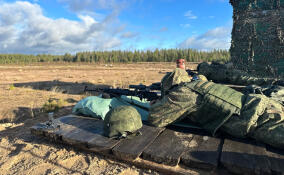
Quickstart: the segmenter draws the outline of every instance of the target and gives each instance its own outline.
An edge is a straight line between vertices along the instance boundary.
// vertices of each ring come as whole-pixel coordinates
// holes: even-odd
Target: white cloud
[[[196,36],[194,36],[190,37],[182,42],[178,45],[181,48],[190,48],[207,51],[215,49],[229,49],[230,45],[231,37],[231,29],[232,27],[227,26],[225,27],[218,27],[210,30],[203,34]]]
[[[78,19],[79,18],[83,21],[86,26],[90,26],[95,23],[98,23],[96,20],[89,16],[82,15],[78,15]]]
[[[197,19],[197,16],[194,15],[190,9],[189,11],[188,11],[183,15],[189,19]]]
[[[98,49],[102,50],[113,49],[117,48],[122,44],[120,39],[115,35],[122,31],[114,32],[116,27],[121,27],[115,23],[117,17],[117,13],[112,13],[103,20],[99,22],[92,17],[87,15],[78,15],[79,21],[64,19],[65,18],[53,19],[44,16],[40,6],[29,2],[18,1],[13,3],[4,3],[0,5],[0,53],[44,53],[59,54],[67,52],[75,53],[74,52]]]

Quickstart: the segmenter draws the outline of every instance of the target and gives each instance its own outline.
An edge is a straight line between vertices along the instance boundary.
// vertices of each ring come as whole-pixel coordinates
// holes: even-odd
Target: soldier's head
[[[183,59],[178,59],[176,60],[177,68],[185,69],[185,60]]]

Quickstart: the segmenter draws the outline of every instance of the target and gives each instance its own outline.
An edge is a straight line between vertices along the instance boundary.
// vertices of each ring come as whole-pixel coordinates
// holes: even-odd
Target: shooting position
[[[101,92],[109,93],[112,99],[107,99],[91,96],[86,98],[93,98],[97,103],[91,105],[86,101],[84,109],[90,105],[91,109],[96,110],[94,117],[104,119],[102,120],[91,120],[74,116],[69,117],[77,127],[59,137],[67,140],[71,140],[71,144],[75,143],[81,146],[88,145],[92,145],[88,149],[100,152],[103,148],[108,150],[104,153],[111,154],[117,158],[122,155],[119,151],[123,151],[124,158],[129,159],[129,153],[135,152],[133,159],[144,159],[143,154],[150,154],[151,160],[163,165],[174,160],[173,166],[178,165],[183,155],[190,155],[203,167],[205,160],[212,160],[212,155],[215,156],[216,163],[212,166],[216,168],[221,160],[226,163],[226,159],[223,159],[223,152],[227,153],[228,144],[233,151],[228,153],[234,159],[237,155],[239,162],[247,162],[247,152],[252,153],[249,158],[252,159],[263,159],[257,154],[253,154],[261,148],[247,144],[235,142],[231,147],[232,141],[227,142],[231,137],[220,137],[214,138],[209,135],[215,136],[224,133],[241,138],[252,138],[261,142],[283,149],[283,122],[284,118],[283,113],[283,106],[275,101],[263,95],[255,94],[244,94],[224,85],[214,83],[209,81],[197,80],[193,81],[185,70],[177,67],[174,71],[168,74],[163,78],[162,83],[156,83],[149,86],[141,85],[130,85],[128,89],[111,88],[103,89],[92,89]],[[138,100],[145,99],[152,102],[143,112],[137,108],[136,104],[121,102],[118,101],[124,97],[123,95],[136,96]],[[198,133],[194,132],[192,133],[173,131],[171,127],[164,128],[164,126],[173,125],[177,128],[181,122],[184,128],[186,124],[205,129],[207,134],[197,129]],[[59,130],[45,132],[59,132],[69,125],[63,123]],[[157,93],[153,97],[146,95],[152,92]],[[156,91],[160,89],[163,93],[161,97]],[[244,145],[244,149],[241,153],[239,145]],[[238,165],[241,169],[244,165],[233,164],[232,166]],[[84,130],[80,125],[85,122]],[[252,167],[253,170],[259,171],[257,167]],[[105,110],[103,115],[98,115],[103,113],[101,109]],[[121,147],[121,142],[126,147]],[[191,162],[185,166],[191,166]],[[161,161],[160,155],[164,157]],[[200,157],[193,157],[196,155],[200,155]],[[62,117],[62,121],[67,120]],[[111,149],[108,144],[112,144]],[[38,130],[43,129],[40,126]],[[245,146],[249,145],[249,149]],[[77,104],[82,104],[81,101]],[[252,161],[253,166],[255,161]]]
[[[235,137],[244,138],[252,138],[257,140],[279,148],[284,148],[284,109],[281,104],[263,95],[257,94],[244,94],[224,85],[202,80],[193,81],[187,76],[187,72],[183,69],[178,68],[173,71],[171,75],[166,75],[162,81],[162,98],[151,104],[148,121],[153,125],[159,127],[163,127],[182,120],[187,119],[201,127],[209,132],[213,135],[218,131],[224,132]]]
[[[266,143],[275,147],[284,148],[284,114],[282,105],[272,99],[260,94],[244,94],[222,84],[217,84],[207,80],[205,76],[194,74],[197,78],[192,78],[185,69],[185,61],[179,58],[176,63],[177,67],[174,71],[166,74],[163,78],[160,84],[156,83],[150,86],[140,85],[129,85],[136,90],[122,89],[97,89],[96,91],[107,93],[114,97],[118,97],[122,95],[131,96],[137,96],[140,100],[147,99],[150,103],[149,113],[147,117],[149,123],[157,127],[163,127],[186,119],[209,132],[214,136],[218,131],[223,132],[239,138],[252,138],[262,142]],[[158,95],[154,90],[161,90],[161,96]]]

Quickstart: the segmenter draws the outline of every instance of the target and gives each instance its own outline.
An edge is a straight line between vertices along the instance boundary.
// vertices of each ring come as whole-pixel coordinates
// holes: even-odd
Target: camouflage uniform
[[[201,81],[194,81],[179,84],[178,86],[173,86],[163,98],[151,106],[148,119],[150,123],[156,126],[161,127],[165,126],[185,118],[187,118],[196,123],[214,135],[217,129],[237,137],[250,137],[255,139],[277,147],[284,148],[284,119],[283,106],[275,101],[263,95],[246,95],[225,86],[211,82]]]
[[[271,99],[263,95],[257,94],[247,96],[242,108],[241,115],[234,115],[220,128],[222,131],[234,136],[242,138],[247,137],[253,138],[257,140],[279,148],[284,148],[284,109],[282,105]]]
[[[191,78],[189,77],[187,72],[182,69],[178,68],[177,68],[172,72],[168,73],[162,78],[161,83],[161,96],[163,97],[172,86],[177,85],[182,82],[190,82],[191,80]]]

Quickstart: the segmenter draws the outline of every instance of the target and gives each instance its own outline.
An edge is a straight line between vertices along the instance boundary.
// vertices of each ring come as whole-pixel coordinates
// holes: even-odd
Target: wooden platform
[[[31,133],[39,136],[43,136],[57,142],[61,142],[72,145],[90,151],[99,153],[112,158],[122,160],[140,167],[150,168],[159,171],[170,174],[229,174],[233,173],[240,174],[284,174],[284,154],[282,150],[278,150],[262,145],[253,144],[242,141],[237,141],[226,139],[222,139],[190,133],[179,132],[163,128],[158,128],[144,125],[141,131],[142,135],[138,136],[131,140],[126,139],[118,140],[110,139],[103,136],[103,121],[95,119],[76,116],[74,115],[69,115],[56,119],[55,123],[59,127],[51,128],[47,127],[46,123],[37,124],[31,128]]]

